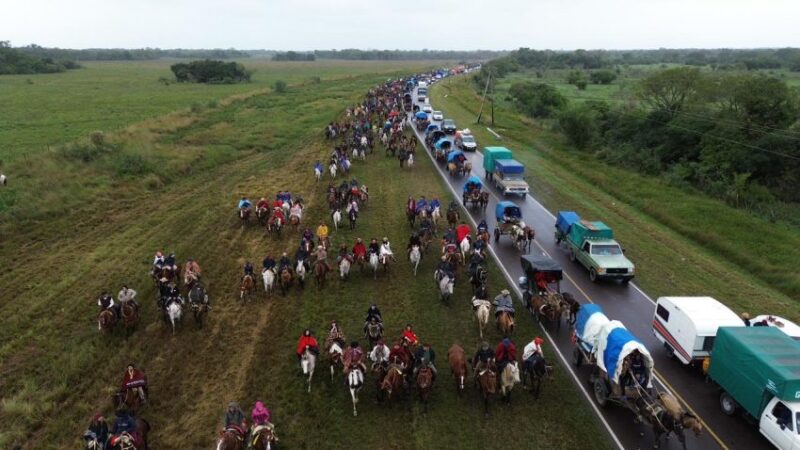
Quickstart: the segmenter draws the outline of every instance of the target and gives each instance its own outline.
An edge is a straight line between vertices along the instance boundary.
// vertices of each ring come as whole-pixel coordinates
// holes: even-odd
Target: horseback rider
[[[300,219],[302,215],[302,204],[298,202],[301,199],[297,199],[299,200],[293,204],[290,210],[290,217],[295,216],[299,218],[297,219]]]
[[[392,261],[396,261],[390,246],[390,243],[387,237],[384,237],[382,243],[380,247],[380,257],[385,261],[386,257],[390,258]]]
[[[429,206],[427,201],[424,195],[420,197],[420,198],[416,203],[416,213],[419,214],[423,209],[427,210]]]
[[[414,376],[416,376],[420,368],[425,365],[432,370],[433,376],[433,380],[436,380],[437,370],[435,366],[435,353],[430,344],[426,342],[419,348],[417,350],[415,354],[415,365]]]
[[[405,346],[400,343],[396,343],[392,348],[389,354],[389,361],[394,364],[398,364],[404,369],[409,366],[410,362],[410,354]]]
[[[261,197],[259,201],[256,206],[256,211],[260,213],[266,212],[269,208],[269,202],[265,197]]]
[[[448,207],[448,212],[453,211],[457,211],[459,206],[457,202],[455,200],[451,200]]]
[[[167,292],[166,301],[163,306],[164,310],[172,303],[178,303],[183,306],[183,300],[181,297],[179,288],[175,282],[170,282],[168,288]]]
[[[436,271],[437,273],[437,281],[441,281],[445,275],[451,279],[455,279],[455,276],[453,267],[446,255],[443,255],[440,262],[438,263]]]
[[[297,343],[296,353],[298,360],[301,358],[307,347],[313,354],[319,356],[319,348],[318,343],[311,330],[307,328],[303,332]]]
[[[349,252],[346,244],[342,243],[339,248],[339,252],[336,259],[337,264],[341,262],[343,259],[347,259],[348,261],[352,263],[353,262],[353,258],[351,254]]]
[[[357,238],[356,242],[353,247],[352,252],[355,258],[360,258],[365,259],[366,257],[367,250],[361,238]]]
[[[360,367],[363,373],[367,372],[363,361],[364,359],[364,354],[357,341],[353,341],[343,355],[344,371],[345,377],[349,374],[352,368],[356,367]]]
[[[326,340],[326,349],[330,349],[333,342],[337,342],[343,348],[346,341],[345,335],[340,328],[336,320],[333,320]]]
[[[381,248],[379,244],[378,243],[376,238],[372,238],[368,248],[368,253],[373,254],[379,255],[380,253]]]
[[[455,233],[456,231],[456,242],[459,246],[463,240],[469,238],[471,234],[471,227],[463,221],[456,228]]]
[[[199,281],[200,277],[202,271],[198,263],[191,258],[188,258],[184,271],[184,280],[187,285],[191,281]]]
[[[470,277],[474,277],[476,275],[478,267],[482,265],[484,261],[484,257],[479,251],[475,250],[470,256],[470,259],[468,271]],[[476,242],[481,242],[480,240]]]
[[[129,363],[124,373],[120,391],[124,394],[130,389],[134,390],[139,396],[143,403],[147,403],[147,397],[146,393],[147,389],[147,378],[143,371],[138,369],[132,364]]]
[[[424,235],[426,232],[430,232],[432,229],[432,224],[431,219],[427,216],[426,216],[421,219],[420,224],[420,233]]]
[[[323,242],[327,241],[328,237],[328,233],[329,231],[327,225],[323,222],[322,221],[318,227],[317,226],[316,232],[318,239],[318,241],[319,245],[323,245]]]
[[[388,346],[384,343],[383,339],[379,339],[369,355],[369,359],[375,363],[377,363],[380,361],[386,361],[390,360],[391,351]]]
[[[637,385],[643,388],[647,388],[649,383],[646,364],[642,355],[637,348],[630,354],[630,364],[629,366],[630,374],[627,379],[626,387],[636,387]]]
[[[494,370],[495,354],[491,349],[487,341],[483,341],[476,353],[473,359],[473,372],[476,379],[481,371],[488,369]]]
[[[135,290],[131,289],[126,285],[122,285],[121,289],[118,293],[118,300],[120,304],[120,308],[130,302],[138,312],[139,306],[138,302],[135,299],[136,294],[137,294]]]
[[[105,290],[98,299],[97,303],[101,312],[105,310],[109,310],[114,314],[114,318],[116,321],[119,317],[119,314],[115,305],[114,299],[110,293]]]
[[[412,211],[416,213],[417,209],[416,202],[412,196],[409,196],[407,202],[407,209],[408,211]]]
[[[176,257],[174,252],[172,253],[171,253],[164,259],[163,266],[164,267],[168,268],[174,272],[178,271],[177,270],[177,262]]]
[[[541,347],[544,342],[544,340],[538,336],[529,343],[524,347],[523,353],[524,369],[527,371],[532,371],[533,367],[533,359],[535,355],[543,357],[542,347]]]
[[[495,358],[497,366],[499,372],[502,372],[506,365],[516,361],[516,348],[512,341],[508,338],[504,338],[497,346],[495,352]]]
[[[244,217],[244,213],[250,211],[252,207],[252,204],[250,200],[245,196],[244,195],[238,203],[238,207],[240,215],[240,217]]]
[[[500,313],[504,312],[508,313],[511,317],[514,317],[515,313],[513,304],[513,300],[510,294],[509,290],[505,289],[494,299],[493,304],[495,307],[495,314],[496,318],[499,317]]]
[[[255,405],[251,413],[252,427],[248,444],[248,449],[251,449],[255,445],[255,441],[260,431],[265,428],[270,429],[274,428],[270,421],[271,419],[271,414],[268,408],[260,401],[256,401]]]
[[[226,410],[223,420],[223,428],[222,432],[230,431],[234,432],[239,440],[243,439],[246,433],[247,427],[245,415],[236,401],[230,401]]]
[[[137,441],[136,420],[131,415],[129,411],[123,408],[115,412],[115,422],[111,432],[112,436],[109,444],[113,446],[117,437],[124,433],[128,434]]]
[[[109,436],[109,428],[105,418],[98,411],[93,417],[87,429],[84,433],[84,439],[88,441],[96,440],[100,447],[100,449],[105,449]]]
[[[365,321],[365,326],[370,320],[375,319],[379,322],[383,322],[381,313],[379,309],[375,303],[372,303],[368,309]]]
[[[324,264],[328,271],[332,270],[330,266],[327,261],[327,252],[323,245],[318,245],[317,249],[314,253],[316,257],[315,266],[319,264]]]
[[[268,254],[264,259],[262,262],[262,272],[264,272],[268,270],[272,270],[274,271],[276,264],[275,260],[274,259],[271,254]]]
[[[301,246],[303,241],[308,241],[306,242],[312,243],[314,239],[314,237],[313,233],[310,228],[306,227],[303,232],[301,238]]]
[[[283,205],[283,201],[281,198],[280,192],[279,191],[276,195],[275,200],[273,200],[272,205],[273,210],[282,209]]]
[[[247,261],[244,266],[244,273],[241,280],[239,281],[243,281],[245,276],[250,276],[255,282],[254,268],[253,264],[249,261]]]
[[[323,166],[319,160],[315,161],[314,170],[320,172],[320,173],[324,172]],[[329,129],[332,129],[330,125],[329,124]]]
[[[279,268],[278,273],[282,272],[285,268],[289,269],[291,272],[291,262],[286,252],[283,252],[281,257],[279,261]]]
[[[441,207],[441,204],[438,198],[439,197],[435,197],[430,201],[429,208],[429,209],[431,213],[436,209]]]
[[[445,232],[443,238],[447,245],[445,247],[451,246],[457,249],[456,234],[455,230],[452,228],[448,228]]]
[[[278,220],[279,220],[281,224],[286,223],[286,219],[284,215],[282,207],[276,207],[274,208],[273,209],[273,214],[270,220],[270,223],[273,224]]]
[[[421,247],[421,241],[420,237],[418,233],[412,230],[407,247],[407,252],[410,256],[411,249],[415,246]]]
[[[155,254],[153,264],[152,263],[153,267],[154,274],[157,270],[161,270],[162,266],[164,265],[164,261],[165,261],[163,253],[161,251],[157,251]]]
[[[402,342],[404,346],[410,346],[408,345],[414,346],[418,345],[419,341],[417,336],[414,332],[411,324],[407,324],[402,333]]]
[[[485,232],[488,232],[488,227],[487,223],[485,219],[482,219],[478,225],[477,230],[478,234],[481,234]]]

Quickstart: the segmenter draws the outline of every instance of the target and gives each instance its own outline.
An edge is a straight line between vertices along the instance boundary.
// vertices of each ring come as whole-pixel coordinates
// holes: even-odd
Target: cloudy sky
[[[513,49],[523,46],[540,49],[611,48],[725,48],[800,46],[800,0],[370,0],[7,0],[0,15],[0,40],[9,40],[16,46],[31,44],[71,48],[109,47],[220,48],[299,50],[355,48],[402,49]]]

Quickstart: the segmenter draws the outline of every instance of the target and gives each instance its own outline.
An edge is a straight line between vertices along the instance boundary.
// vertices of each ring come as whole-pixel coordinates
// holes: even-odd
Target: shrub
[[[518,108],[527,115],[534,117],[549,117],[562,107],[566,105],[567,101],[553,86],[546,84],[523,81],[514,83],[509,90],[509,95],[514,98]]]
[[[137,176],[146,174],[152,172],[153,166],[146,158],[139,154],[120,153],[114,156],[111,163],[113,170],[117,176]]]
[[[585,148],[591,144],[596,140],[598,133],[597,114],[591,109],[584,105],[572,105],[559,112],[558,117],[558,127],[571,144],[579,148]]]
[[[575,86],[576,86],[578,90],[586,90],[588,84],[587,80],[583,79],[576,81]]]
[[[274,91],[278,93],[282,93],[286,91],[287,87],[287,83],[281,80],[276,80],[273,86],[274,90]]]
[[[106,143],[106,141],[105,136],[103,132],[98,130],[99,131],[93,131],[90,135],[90,142],[96,147],[104,147]]]
[[[610,84],[617,78],[617,74],[610,70],[598,70],[590,73],[590,79],[592,83],[597,84],[603,84],[605,85]]]
[[[180,63],[172,65],[171,69],[175,76],[178,82],[221,83],[228,84],[244,82],[250,81],[250,74],[243,65],[235,62],[227,62],[205,59],[207,60],[193,61],[189,63]]]

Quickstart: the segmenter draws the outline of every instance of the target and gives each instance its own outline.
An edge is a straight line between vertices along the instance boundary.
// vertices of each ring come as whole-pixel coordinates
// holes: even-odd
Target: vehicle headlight
[[[635,267],[631,267],[628,269],[628,273],[633,274],[635,271]]]
[[[599,273],[597,274],[605,274],[606,270],[607,269],[600,267],[602,268],[598,268],[597,272]]]

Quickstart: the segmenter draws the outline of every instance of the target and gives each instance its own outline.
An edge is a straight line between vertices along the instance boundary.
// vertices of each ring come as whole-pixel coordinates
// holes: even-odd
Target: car
[[[768,315],[759,315],[750,320],[752,326],[766,326],[775,327],[795,340],[800,340],[800,326],[788,320],[778,316]]]
[[[460,138],[456,138],[456,145],[464,151],[477,151],[477,144],[475,139],[473,135],[469,134],[463,134]]]
[[[447,134],[455,134],[457,130],[456,124],[455,124],[454,120],[450,119],[444,119],[442,125],[442,130]]]
[[[426,104],[422,107],[422,111],[430,114],[433,113],[433,110],[431,105],[430,104]]]
[[[441,111],[433,111],[432,116],[432,120],[440,121],[444,119],[443,114]]]

